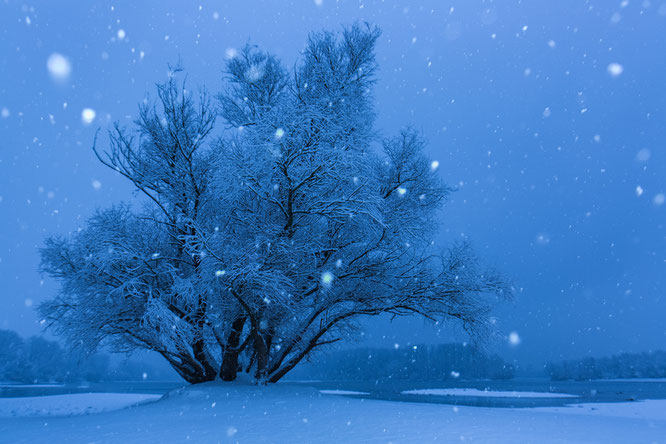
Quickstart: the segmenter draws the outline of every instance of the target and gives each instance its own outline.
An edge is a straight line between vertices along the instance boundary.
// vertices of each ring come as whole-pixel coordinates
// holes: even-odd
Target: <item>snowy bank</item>
[[[651,411],[657,410],[666,411],[666,401],[615,404],[615,416],[599,414],[583,414],[585,410],[572,407],[554,409],[511,409],[451,406],[436,404],[380,401],[322,394],[316,389],[286,384],[259,387],[234,383],[207,383],[173,391],[158,401],[124,409],[91,415],[43,418],[28,417],[0,418],[0,436],[7,442],[66,442],[127,443],[220,442],[260,443],[397,442],[457,442],[461,441],[541,443],[556,442],[657,442],[666,436],[666,421],[642,411],[636,415],[632,413],[636,405]]]
[[[463,396],[486,397],[517,398],[576,398],[579,396],[570,394],[546,392],[505,391],[500,391],[482,390],[471,388],[448,388],[444,389],[422,389],[402,391],[401,394],[412,395],[425,395],[448,396]]]
[[[160,395],[140,394],[108,393],[86,393],[84,394],[74,394],[30,397],[8,398],[0,398],[0,417],[51,416],[62,416],[91,414],[120,409],[147,401],[159,399]]]

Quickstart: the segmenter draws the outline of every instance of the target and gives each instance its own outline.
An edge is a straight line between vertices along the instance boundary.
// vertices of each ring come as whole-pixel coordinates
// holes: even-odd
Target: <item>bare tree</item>
[[[159,107],[143,105],[135,132],[117,126],[110,132],[110,149],[104,154],[94,149],[101,162],[125,176],[148,199],[145,209],[136,212],[126,205],[99,211],[81,231],[67,238],[49,238],[42,250],[42,269],[62,282],[60,294],[39,308],[54,329],[91,350],[103,342],[121,350],[143,347],[160,352],[187,381],[200,382],[218,378],[232,381],[240,370],[253,372],[258,382],[276,382],[314,350],[345,338],[348,328],[364,316],[387,313],[395,316],[418,315],[438,322],[454,318],[473,335],[482,335],[489,324],[489,311],[498,296],[507,296],[512,290],[498,274],[480,267],[468,246],[462,243],[439,252],[430,241],[437,234],[439,210],[450,189],[443,185],[423,150],[425,141],[410,128],[376,147],[372,90],[377,69],[373,50],[380,33],[375,27],[355,25],[338,34],[326,32],[311,34],[300,64],[289,73],[274,56],[248,46],[227,63],[227,88],[218,96],[219,114],[227,125],[219,138],[212,137],[216,112],[204,90],[197,101],[174,76],[158,87]]]

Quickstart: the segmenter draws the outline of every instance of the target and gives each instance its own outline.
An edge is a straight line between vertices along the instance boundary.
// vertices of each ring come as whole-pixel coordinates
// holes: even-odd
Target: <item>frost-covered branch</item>
[[[276,57],[248,45],[226,64],[225,87],[215,108],[204,88],[195,96],[178,77],[180,69],[174,69],[165,83],[157,85],[157,103],[143,102],[133,129],[116,124],[109,133],[109,147],[103,153],[96,140],[92,149],[101,162],[130,181],[147,199],[142,211],[125,204],[98,211],[80,231],[67,237],[48,238],[42,252],[42,270],[60,281],[60,293],[39,308],[48,326],[83,348],[93,349],[105,343],[119,350],[146,348],[159,352],[186,381],[201,382],[217,378],[233,380],[241,369],[253,372],[259,383],[277,381],[311,353],[343,339],[366,315],[419,316],[437,323],[454,320],[475,337],[482,337],[491,325],[490,311],[498,299],[511,296],[511,288],[500,275],[480,265],[468,244],[456,244],[440,251],[431,244],[440,226],[442,204],[451,191],[442,182],[421,135],[410,128],[382,141],[375,134],[372,89],[378,72],[373,50],[381,32],[370,25],[354,25],[339,32],[312,33],[294,71],[287,71]],[[214,139],[216,115],[221,116],[224,127]]]

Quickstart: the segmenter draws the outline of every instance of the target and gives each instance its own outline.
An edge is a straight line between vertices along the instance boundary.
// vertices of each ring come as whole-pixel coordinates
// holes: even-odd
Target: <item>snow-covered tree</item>
[[[16,333],[9,330],[0,330],[0,380],[5,381],[13,381],[32,382],[30,372],[30,368],[26,354],[24,340]]]
[[[372,90],[377,69],[373,50],[380,31],[370,26],[355,25],[338,33],[322,32],[310,35],[300,63],[290,73],[276,57],[248,46],[227,62],[226,90],[218,96],[218,108],[203,90],[196,99],[174,75],[158,87],[159,106],[142,105],[136,129],[129,130],[116,125],[110,133],[110,148],[105,152],[93,148],[102,163],[123,175],[148,199],[140,211],[127,204],[98,211],[83,229],[68,237],[50,237],[42,251],[42,269],[62,282],[58,296],[39,307],[48,324],[75,343],[91,349],[105,343],[120,351],[141,347],[159,352],[187,381],[233,380],[240,370],[253,372],[258,382],[276,382],[314,350],[345,338],[360,317],[372,315],[418,315],[438,322],[457,319],[472,335],[481,335],[489,323],[488,314],[493,301],[511,291],[500,275],[480,267],[468,247],[460,243],[440,252],[431,243],[438,230],[441,206],[450,190],[442,184],[424,152],[424,140],[411,128],[376,144]],[[216,115],[224,121],[224,129],[217,130]]]

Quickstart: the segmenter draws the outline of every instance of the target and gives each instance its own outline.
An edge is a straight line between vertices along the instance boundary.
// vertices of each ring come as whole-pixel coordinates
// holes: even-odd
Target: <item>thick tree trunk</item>
[[[188,362],[188,360],[183,360],[179,361],[164,351],[160,351],[160,353],[181,377],[187,381],[193,384],[193,379],[196,379],[196,375],[200,373],[197,366],[192,362]]]
[[[256,370],[255,377],[258,383],[265,384],[267,377],[268,355],[268,349],[265,341],[261,334],[255,333],[254,347],[256,359]]]
[[[214,380],[216,377],[216,372],[215,368],[211,365],[206,354],[205,349],[205,344],[203,339],[197,339],[192,346],[195,358],[201,366],[202,370],[201,374],[196,376],[197,382],[204,382]]]
[[[242,317],[237,319],[232,323],[231,332],[230,332],[225,345],[219,375],[222,380],[227,381],[232,381],[236,379],[239,365],[238,363],[238,359],[240,351],[240,340],[243,328],[247,318]]]

